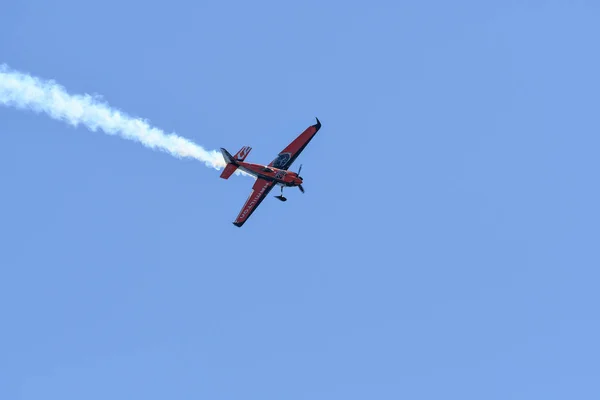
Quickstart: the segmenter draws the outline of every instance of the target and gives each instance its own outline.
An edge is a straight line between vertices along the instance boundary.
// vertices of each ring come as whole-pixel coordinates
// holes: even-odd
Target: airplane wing
[[[236,226],[241,227],[260,204],[268,194],[275,185],[275,182],[266,180],[261,178],[258,178],[252,188],[252,191],[235,221],[232,223]]]
[[[278,155],[269,165],[272,167],[287,170],[304,149],[312,139],[321,127],[320,121],[316,117],[317,123],[309,127],[302,133],[283,150]]]

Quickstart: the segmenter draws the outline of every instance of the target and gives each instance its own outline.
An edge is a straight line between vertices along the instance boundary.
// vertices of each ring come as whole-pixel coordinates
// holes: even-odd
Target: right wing
[[[260,204],[268,194],[275,185],[275,181],[268,181],[262,178],[258,178],[252,188],[252,191],[238,216],[233,224],[239,227],[241,227]]]
[[[286,170],[287,170],[304,149],[319,130],[321,126],[320,122],[317,117],[317,123],[309,127],[285,148],[278,155],[268,166]]]

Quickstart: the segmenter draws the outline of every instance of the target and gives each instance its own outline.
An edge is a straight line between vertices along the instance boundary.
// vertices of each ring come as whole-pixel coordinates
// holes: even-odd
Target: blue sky
[[[318,116],[323,128],[291,169],[303,164],[306,193],[288,189],[286,204],[269,197],[240,230],[231,224],[249,193],[253,181],[242,176],[223,181],[216,172],[195,161],[177,159],[127,140],[65,125],[42,115],[1,107],[0,180],[0,272],[0,399],[334,399],[533,399],[598,399],[600,321],[598,317],[599,242],[598,137],[600,5],[592,1],[322,2],[150,2],[109,0],[98,2],[28,0],[5,4],[0,17],[0,60],[15,69],[60,82],[72,93],[100,93],[111,105],[192,140],[209,149],[254,147],[247,161],[267,163]]]

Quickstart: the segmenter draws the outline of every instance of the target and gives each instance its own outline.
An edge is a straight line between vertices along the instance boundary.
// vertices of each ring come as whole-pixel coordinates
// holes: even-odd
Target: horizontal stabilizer
[[[229,164],[230,163],[235,163],[235,162],[232,155],[226,150],[226,149],[222,148],[220,149],[224,159],[225,163]]]
[[[221,174],[220,177],[224,179],[227,179],[237,170],[238,166],[238,165],[231,163],[229,163],[225,168]]]

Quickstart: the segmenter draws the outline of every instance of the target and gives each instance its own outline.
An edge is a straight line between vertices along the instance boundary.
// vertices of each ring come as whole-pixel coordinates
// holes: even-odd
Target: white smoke
[[[150,148],[164,151],[178,158],[190,157],[204,162],[206,166],[218,169],[224,168],[226,164],[220,152],[213,150],[206,150],[200,146],[186,139],[175,134],[167,134],[163,131],[150,125],[146,120],[132,117],[118,110],[111,107],[97,96],[87,94],[81,95],[70,95],[64,87],[51,80],[44,80],[11,69],[5,64],[0,64],[0,104],[7,106],[44,113],[56,120],[64,121],[73,126],[83,125],[92,131],[100,130],[111,135],[118,135],[127,139],[137,141]]]

